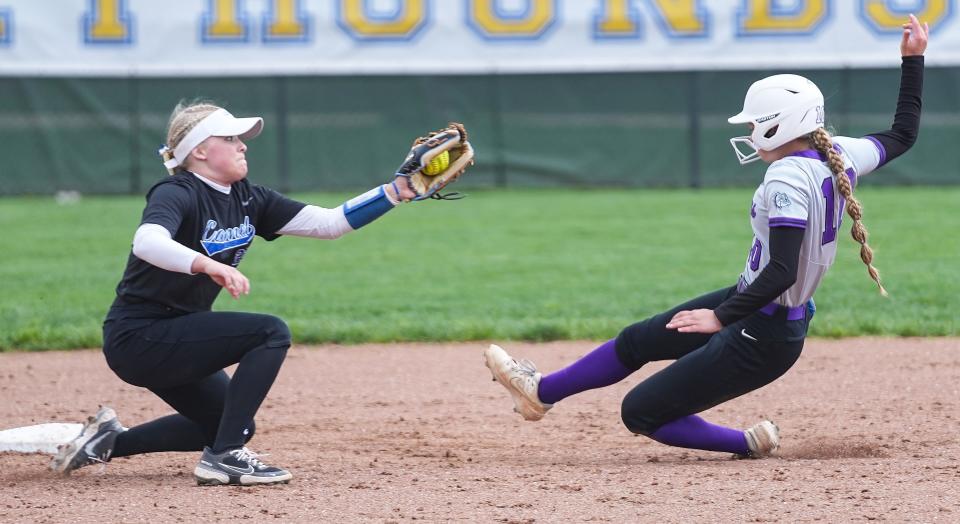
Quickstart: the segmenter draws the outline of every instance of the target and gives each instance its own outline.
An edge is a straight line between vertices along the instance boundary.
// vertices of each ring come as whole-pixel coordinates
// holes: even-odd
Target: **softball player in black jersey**
[[[224,109],[210,104],[179,105],[172,113],[165,147],[160,151],[172,176],[151,187],[123,277],[104,323],[104,354],[111,369],[125,382],[151,390],[178,413],[125,430],[112,409],[106,407],[90,418],[79,437],[59,450],[52,463],[52,469],[66,474],[78,467],[116,457],[163,451],[203,451],[194,475],[199,484],[265,484],[290,481],[291,473],[265,464],[245,446],[255,433],[254,417],[278,373],[292,340],[289,329],[281,319],[269,315],[234,312],[211,312],[211,307],[222,287],[235,298],[250,292],[250,283],[237,267],[257,236],[269,241],[285,235],[332,239],[362,227],[402,202],[416,197],[403,175],[332,210],[297,202],[247,180],[246,141],[258,135],[264,125],[261,118],[236,118]],[[231,379],[223,369],[238,364]]]
[[[622,420],[628,429],[668,445],[761,457],[779,448],[779,430],[770,420],[761,422],[744,431],[711,424],[695,414],[766,385],[785,373],[800,355],[813,311],[812,295],[835,256],[837,232],[845,208],[853,220],[852,235],[861,245],[861,256],[873,280],[881,287],[861,220],[860,204],[851,192],[858,179],[902,154],[914,143],[919,129],[923,68],[928,28],[911,15],[901,40],[902,70],[900,92],[892,129],[861,138],[833,137],[824,129],[823,95],[811,81],[795,75],[776,75],[753,83],[746,96],[743,111],[728,121],[750,126],[751,135],[730,140],[742,164],[761,159],[770,164],[749,210],[754,239],[738,285],[709,293],[631,326],[569,366],[544,377],[530,361],[516,361],[495,344],[485,352],[485,364],[513,398],[516,410],[527,420],[539,420],[557,402],[573,394],[619,382],[649,361],[676,360],[637,385],[622,401]],[[747,155],[737,147],[745,144],[754,151]]]

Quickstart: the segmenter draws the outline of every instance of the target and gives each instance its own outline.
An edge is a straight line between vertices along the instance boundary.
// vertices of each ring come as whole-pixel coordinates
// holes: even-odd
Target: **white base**
[[[55,454],[59,445],[70,441],[79,435],[84,425],[76,423],[47,423],[36,425],[9,429],[0,431],[0,452],[44,453]]]

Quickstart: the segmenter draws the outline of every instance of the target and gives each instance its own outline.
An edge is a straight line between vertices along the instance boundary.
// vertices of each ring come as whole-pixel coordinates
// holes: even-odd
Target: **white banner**
[[[855,68],[895,66],[899,61],[900,26],[911,12],[930,23],[932,35],[927,57],[929,65],[960,66],[960,23],[956,13],[960,0],[0,0],[0,75],[121,76],[376,74],[457,74],[726,69]]]

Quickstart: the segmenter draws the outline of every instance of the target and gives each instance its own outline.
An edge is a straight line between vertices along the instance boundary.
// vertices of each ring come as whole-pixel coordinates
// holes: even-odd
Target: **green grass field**
[[[251,279],[252,293],[236,302],[223,293],[214,309],[265,312],[285,318],[299,343],[397,341],[601,339],[614,336],[622,327],[706,291],[735,283],[750,246],[751,234],[747,220],[752,188],[700,191],[623,190],[619,191],[479,191],[458,202],[428,202],[402,206],[372,225],[334,242],[285,237],[269,244],[258,237],[240,269]],[[0,199],[4,239],[0,257],[0,349],[49,349],[100,346],[100,325],[122,272],[143,203],[142,197],[86,198],[76,204],[58,205],[50,198]],[[811,331],[818,336],[890,335],[927,336],[960,334],[956,318],[960,301],[958,188],[864,188],[858,193],[866,208],[865,221],[890,298],[880,297],[860,260],[845,219],[838,260],[815,297],[819,310]],[[349,194],[294,195],[321,206],[335,207]]]

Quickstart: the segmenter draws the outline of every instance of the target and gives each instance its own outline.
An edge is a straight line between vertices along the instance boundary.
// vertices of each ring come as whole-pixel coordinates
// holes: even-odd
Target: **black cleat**
[[[89,417],[80,434],[70,442],[60,445],[57,452],[53,458],[50,467],[53,471],[66,475],[79,468],[96,463],[103,463],[108,462],[112,454],[117,436],[125,430],[119,422],[113,409],[104,406],[100,408],[96,415]]]
[[[245,447],[226,451],[218,454],[213,453],[209,447],[205,447],[200,461],[193,472],[199,485],[259,485],[263,484],[288,483],[292,477],[291,473],[281,468],[268,466],[260,461],[257,454]]]

